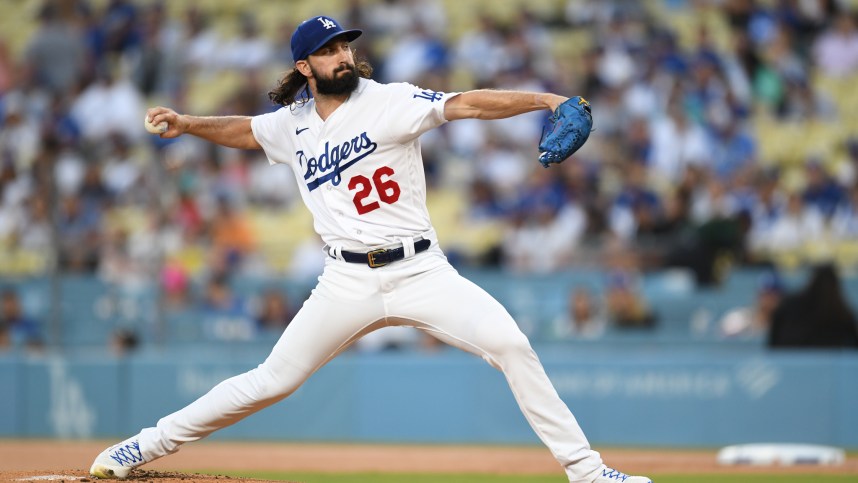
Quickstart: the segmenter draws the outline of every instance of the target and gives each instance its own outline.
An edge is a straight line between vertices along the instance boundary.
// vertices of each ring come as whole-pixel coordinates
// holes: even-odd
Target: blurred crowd
[[[502,121],[462,121],[446,125],[422,137],[431,211],[449,258],[458,265],[497,266],[521,272],[548,273],[595,261],[607,267],[609,280],[623,280],[642,270],[674,266],[690,268],[700,285],[717,284],[725,266],[800,263],[820,255],[848,262],[858,229],[858,116],[834,85],[858,85],[858,11],[851,2],[834,0],[588,1],[520,2],[512,14],[495,16],[442,0],[352,0],[323,11],[366,33],[353,47],[374,66],[377,81],[410,83],[445,92],[484,88],[548,91],[585,97],[592,103],[595,130],[582,150],[561,166],[545,170],[534,160],[546,113],[533,113]],[[146,107],[157,104],[194,114],[258,114],[273,110],[266,93],[291,65],[289,38],[298,21],[276,2],[242,10],[186,2],[57,0],[44,2],[22,21],[38,23],[18,50],[0,33],[0,272],[9,275],[46,273],[53,270],[96,274],[106,280],[130,285],[158,279],[169,300],[181,303],[192,279],[214,284],[235,274],[310,277],[321,271],[322,248],[301,208],[292,174],[283,166],[269,166],[262,153],[219,148],[190,137],[166,141],[145,133],[141,124]],[[820,125],[839,126],[828,150],[787,153],[784,159],[768,159],[763,124],[780,128]]]

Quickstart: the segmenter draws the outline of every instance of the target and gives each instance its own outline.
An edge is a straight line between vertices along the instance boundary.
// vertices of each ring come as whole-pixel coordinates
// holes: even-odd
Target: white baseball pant
[[[521,410],[535,432],[564,468],[571,482],[589,482],[602,463],[599,453],[592,450],[576,419],[556,392],[528,340],[502,305],[483,290],[457,273],[435,244],[425,252],[380,268],[329,259],[315,289],[283,334],[266,360],[256,368],[222,382],[190,405],[159,420],[156,427],[142,430],[138,440],[146,462],[177,451],[181,444],[203,438],[289,396],[313,373],[365,334],[388,325],[414,326],[451,345],[481,357],[504,374]]]

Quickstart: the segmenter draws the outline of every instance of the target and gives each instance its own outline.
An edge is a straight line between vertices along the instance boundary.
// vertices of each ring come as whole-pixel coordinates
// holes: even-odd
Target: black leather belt
[[[390,249],[379,249],[364,253],[342,251],[341,254],[344,260],[351,263],[365,263],[372,268],[376,268],[384,266],[396,261],[404,259],[405,255],[404,247],[399,247]],[[415,253],[419,253],[428,249],[432,243],[427,239],[421,239],[414,243]]]

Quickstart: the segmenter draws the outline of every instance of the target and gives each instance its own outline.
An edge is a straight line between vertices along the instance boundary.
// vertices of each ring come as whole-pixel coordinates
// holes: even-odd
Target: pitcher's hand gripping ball
[[[541,164],[546,168],[551,164],[561,163],[579,149],[587,140],[592,128],[592,118],[590,104],[584,97],[577,96],[568,99],[557,107],[549,119],[547,127],[544,131],[538,148],[540,153],[538,159]]]
[[[144,118],[144,127],[147,132],[154,134],[161,134],[165,133],[168,129],[168,123],[164,121],[160,122],[157,126],[153,124],[147,114]]]

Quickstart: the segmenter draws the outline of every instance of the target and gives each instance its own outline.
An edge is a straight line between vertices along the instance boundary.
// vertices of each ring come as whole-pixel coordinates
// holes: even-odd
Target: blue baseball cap
[[[311,54],[335,37],[342,35],[350,42],[359,37],[363,32],[358,29],[344,30],[338,22],[330,17],[324,16],[317,16],[302,22],[296,29],[291,38],[291,46],[292,56],[294,61],[304,60]]]

